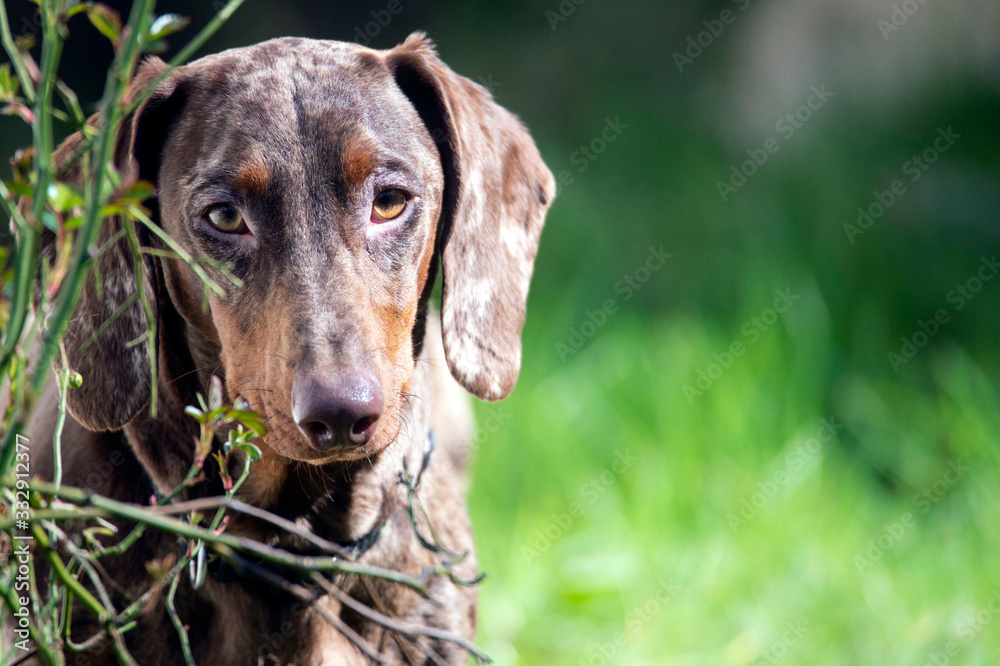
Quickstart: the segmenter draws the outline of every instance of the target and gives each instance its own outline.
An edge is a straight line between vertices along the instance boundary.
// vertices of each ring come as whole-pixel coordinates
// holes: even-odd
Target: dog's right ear
[[[92,430],[118,430],[139,412],[150,400],[151,376],[148,347],[139,340],[149,329],[144,305],[138,295],[137,265],[142,267],[142,283],[147,301],[157,310],[152,261],[138,260],[126,237],[114,238],[125,224],[133,224],[122,217],[103,219],[97,245],[104,250],[95,260],[98,270],[89,276],[74,316],[68,324],[64,336],[68,366],[82,375],[82,387],[68,391],[67,401],[69,410],[80,423]],[[184,75],[176,69],[134,111],[123,119],[116,137],[114,167],[125,177],[143,179],[157,185],[161,153],[172,123],[184,105]],[[166,71],[168,66],[158,58],[151,58],[142,64],[126,96],[129,102],[145,90]],[[66,163],[83,142],[77,133],[65,141],[54,155],[57,168]],[[51,255],[55,237],[47,231],[43,249]],[[80,182],[79,166],[67,171],[68,180]],[[98,122],[96,115],[89,122]]]
[[[529,285],[544,219],[555,193],[555,182],[525,126],[511,113],[495,102],[485,88],[453,72],[437,55],[431,42],[421,33],[414,33],[401,45],[386,53],[386,62],[398,86],[414,106],[438,150],[445,178],[439,245],[443,275],[441,316],[445,355],[452,374],[466,389],[483,400],[499,400],[508,395],[516,383],[521,361],[521,332],[524,322]]]

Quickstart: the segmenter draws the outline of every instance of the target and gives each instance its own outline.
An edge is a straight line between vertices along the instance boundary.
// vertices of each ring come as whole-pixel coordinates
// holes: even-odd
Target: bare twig
[[[166,606],[170,619],[176,630],[180,641],[186,666],[196,666],[191,650],[187,629],[179,617],[176,610],[174,600],[180,579],[180,576],[174,576],[171,582],[166,599]]]
[[[456,644],[469,653],[482,663],[492,663],[491,659],[467,640],[455,634],[431,627],[423,626],[392,618],[363,604],[338,588],[323,576],[318,574],[313,574],[311,579],[326,592],[337,599],[340,603],[366,618],[391,630],[412,639],[421,636],[432,638]]]
[[[245,569],[262,580],[294,596],[298,599],[311,605],[317,613],[349,640],[370,659],[376,663],[383,665],[387,663],[368,643],[364,638],[359,635],[341,619],[332,614],[319,603],[316,592],[281,577],[268,570],[248,562],[244,562]]]
[[[250,516],[269,523],[286,531],[300,538],[314,546],[335,556],[348,560],[354,559],[350,552],[338,544],[327,540],[298,526],[294,522],[255,506],[248,504],[237,499],[224,497],[210,497],[200,499],[157,506],[149,508],[151,512],[169,515],[180,514],[186,514],[192,511],[200,511],[217,508],[223,508]]]
[[[325,571],[372,576],[401,584],[427,597],[426,583],[391,569],[365,565],[326,556],[301,556],[246,538],[223,533],[218,534],[211,530],[150,511],[150,507],[121,502],[82,490],[64,487],[57,489],[51,484],[35,481],[31,485],[32,490],[41,494],[55,496],[81,507],[75,517],[80,518],[125,518],[170,533],[190,539],[200,539],[211,544],[214,550],[227,559],[233,559],[237,553],[248,554],[274,565],[299,572]],[[51,519],[52,515],[42,511],[36,511],[29,518],[29,523],[42,519]],[[10,530],[14,525],[10,520],[0,524],[0,531]]]
[[[54,465],[53,482],[56,487],[62,486],[62,462],[61,443],[67,408],[67,395],[71,370],[67,361],[65,347],[60,340],[60,352],[62,359],[62,369],[57,372],[59,387],[59,398],[57,420],[53,438],[53,461]]]

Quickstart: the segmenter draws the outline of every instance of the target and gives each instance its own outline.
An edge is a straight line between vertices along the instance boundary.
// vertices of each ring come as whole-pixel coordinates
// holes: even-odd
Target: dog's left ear
[[[69,367],[82,375],[84,386],[68,392],[68,407],[75,418],[88,429],[99,431],[120,429],[149,402],[152,377],[145,345],[135,343],[150,329],[143,303],[137,298],[136,259],[127,239],[119,233],[125,224],[134,224],[120,216],[102,220],[98,243],[104,250],[95,260],[102,285],[100,290],[89,278],[73,317],[67,326],[64,336]],[[178,83],[182,77],[174,71],[130,114],[123,119],[116,137],[114,165],[120,173],[157,183],[161,153],[171,120],[178,111],[182,96],[178,94]],[[141,66],[130,88],[128,101],[143,91],[167,71],[167,64],[153,57]],[[82,135],[78,133],[65,140],[53,157],[58,167],[65,164],[82,144]],[[142,268],[146,300],[156,309],[156,294],[152,286],[154,275],[149,261],[143,261]],[[55,235],[46,231],[42,244],[42,252],[54,253]],[[67,180],[81,182],[80,169],[79,164],[68,171]],[[142,230],[137,225],[136,230],[142,239]],[[100,119],[96,116],[89,122],[96,123]]]
[[[498,400],[508,395],[516,383],[521,359],[521,332],[524,322],[528,290],[545,214],[555,194],[555,182],[526,129],[515,116],[495,103],[486,88],[456,74],[438,58],[431,43],[420,33],[414,33],[401,45],[388,52],[385,58],[398,86],[415,107],[439,150],[445,177],[439,243],[443,267],[442,324],[445,355],[452,374],[468,390],[484,400]]]

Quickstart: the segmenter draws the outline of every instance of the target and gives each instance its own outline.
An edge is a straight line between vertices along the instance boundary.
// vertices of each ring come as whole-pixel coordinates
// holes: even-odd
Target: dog
[[[267,510],[357,554],[357,562],[414,575],[441,564],[441,556],[422,545],[401,506],[407,497],[399,473],[421,478],[419,497],[443,547],[466,556],[453,568],[456,578],[473,579],[477,573],[474,544],[461,489],[472,418],[465,391],[490,402],[507,397],[519,374],[527,294],[545,215],[555,195],[555,183],[525,127],[483,88],[446,67],[425,35],[416,32],[397,47],[382,51],[347,43],[284,38],[212,55],[172,71],[156,57],[143,62],[130,89],[131,96],[162,80],[123,122],[114,151],[116,168],[155,185],[155,197],[145,204],[157,225],[202,264],[224,294],[209,293],[190,265],[174,257],[155,235],[140,236],[151,249],[138,264],[117,217],[103,224],[96,261],[101,289],[90,279],[64,337],[67,366],[82,375],[82,386],[68,390],[62,483],[143,506],[179,485],[192,463],[199,424],[184,412],[217,376],[229,401],[245,400],[266,419],[267,434],[257,442],[263,454],[237,495],[243,502]],[[214,571],[197,590],[184,575],[175,602],[198,664],[368,664],[358,640],[387,663],[465,664],[467,650],[438,636],[443,630],[472,641],[476,625],[477,589],[440,575],[429,578],[430,600],[398,584],[356,575],[342,579],[347,600],[329,594],[310,604],[243,574]],[[133,548],[104,562],[118,610],[155,584],[148,565],[184,554],[176,538],[149,528]],[[143,665],[184,663],[179,639],[161,600],[123,637],[134,658]],[[42,397],[28,432],[35,470],[52,479],[51,445],[59,395],[54,385]],[[307,549],[302,537],[235,511],[226,532],[299,553]],[[408,636],[369,619],[363,607],[439,633]],[[76,657],[89,664],[116,662],[109,640]],[[74,616],[73,639],[80,642],[101,629],[81,611]],[[211,476],[180,499],[222,493],[218,480]],[[78,134],[61,145],[55,161],[64,165],[83,140]],[[438,269],[443,272],[440,317],[429,303]],[[141,339],[155,322],[156,364]],[[51,258],[55,239],[48,234],[42,248]],[[149,414],[155,368],[156,416]],[[222,273],[224,263],[241,286]]]

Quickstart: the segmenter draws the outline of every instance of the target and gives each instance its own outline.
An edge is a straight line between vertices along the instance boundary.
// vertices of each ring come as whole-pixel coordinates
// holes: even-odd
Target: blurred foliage
[[[481,424],[470,501],[483,570],[480,640],[500,663],[640,664],[861,663],[994,663],[1000,654],[1000,624],[988,604],[1000,588],[997,456],[1000,280],[986,281],[973,297],[952,297],[997,250],[1000,201],[1000,7],[987,2],[952,5],[898,3],[916,11],[896,19],[891,0],[796,3],[791,0],[720,2],[410,2],[384,26],[376,22],[388,3],[268,2],[257,0],[220,32],[206,52],[288,34],[355,41],[367,33],[374,48],[390,47],[415,29],[427,30],[452,68],[492,88],[497,99],[525,119],[554,173],[569,172],[549,217],[533,283],[520,388],[506,403],[479,407]],[[93,101],[111,53],[88,45],[82,21],[63,76],[84,100]],[[772,136],[779,148],[724,202],[716,186]],[[844,230],[898,179],[907,189],[852,243]],[[834,94],[786,139],[775,126],[823,84]],[[903,166],[950,127],[960,137],[912,182]],[[793,466],[787,458],[819,431],[825,418],[844,425],[813,455]],[[620,287],[660,246],[672,256],[637,289]],[[30,142],[16,119],[0,119],[0,153]],[[205,21],[211,2],[158,2],[158,9]],[[729,519],[773,481],[778,489],[736,530]],[[592,160],[581,153],[615,120],[626,126]],[[799,298],[765,327],[756,325],[784,288]],[[674,53],[687,51],[690,39],[708,44],[679,73]],[[887,355],[904,353],[905,337],[917,353],[895,372]],[[881,539],[889,547],[859,573],[858,561]],[[942,308],[949,317],[928,339],[918,335]],[[712,380],[701,396],[685,397],[701,371]],[[734,342],[745,351],[715,375]],[[951,464],[969,467],[956,482],[945,483]],[[574,331],[585,339],[572,354],[557,349],[574,342]],[[620,474],[620,454],[636,458]]]

